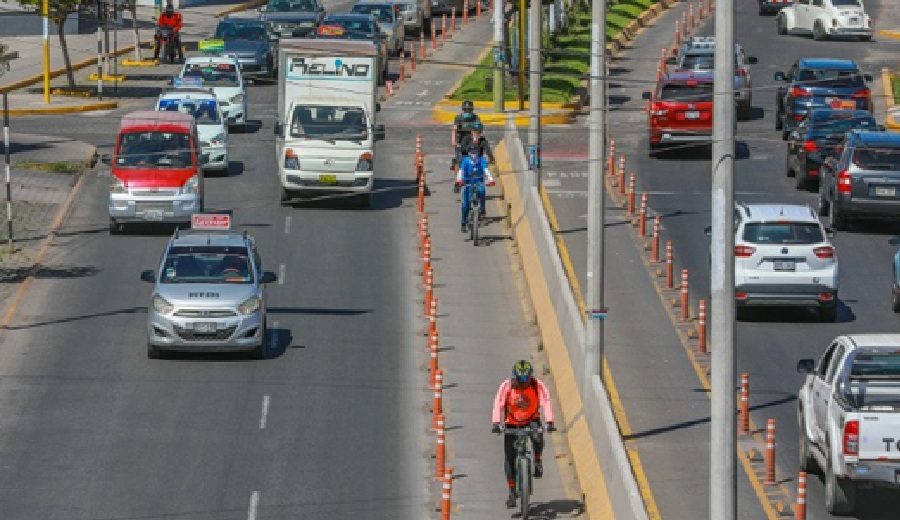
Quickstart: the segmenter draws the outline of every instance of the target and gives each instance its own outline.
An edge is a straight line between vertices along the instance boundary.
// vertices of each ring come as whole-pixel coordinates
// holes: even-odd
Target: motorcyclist
[[[533,375],[533,366],[528,360],[519,360],[514,364],[511,378],[502,382],[494,399],[491,419],[493,433],[501,433],[501,425],[507,429],[540,426],[542,414],[548,431],[555,431],[553,410],[549,391],[544,383]],[[515,460],[517,455],[515,447],[516,436],[504,435],[504,466],[509,492],[506,504],[509,508],[515,507],[517,497],[515,493]],[[544,445],[542,433],[538,430],[531,433],[534,461],[534,478],[541,478],[543,474],[542,456]]]
[[[168,2],[164,11],[159,17],[157,23],[158,26],[155,38],[154,59],[158,59],[160,51],[162,46],[161,29],[165,27],[171,28],[173,32],[174,40],[180,61],[184,61],[183,51],[180,36],[180,31],[183,26],[182,15],[174,10],[172,3]]]
[[[484,126],[480,121],[476,121],[471,126],[471,133],[463,138],[460,144],[462,150],[467,150],[472,146],[476,146],[479,151],[479,156],[486,157],[489,163],[493,163],[495,162],[489,142],[483,135]]]
[[[454,125],[452,131],[452,141],[457,147],[459,153],[464,153],[465,149],[459,149],[460,141],[471,132],[471,125],[477,122],[481,123],[479,116],[474,111],[474,103],[470,100],[464,100],[461,106],[461,112],[454,117]]]
[[[478,154],[479,150],[476,146],[472,146],[468,150],[459,167],[456,178],[456,186],[461,187],[465,185],[471,188],[462,190],[461,205],[461,232],[466,233],[466,225],[472,197],[472,187],[476,190],[480,203],[480,216],[485,214],[485,180],[488,186],[494,186],[494,180],[491,174],[486,160]]]

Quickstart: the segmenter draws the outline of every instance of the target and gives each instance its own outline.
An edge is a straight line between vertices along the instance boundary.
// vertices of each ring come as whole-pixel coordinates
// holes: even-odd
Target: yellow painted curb
[[[573,103],[545,102],[541,103],[541,110],[559,110],[576,108],[577,104]],[[438,103],[438,106],[447,107],[448,109],[452,109],[458,112],[460,107],[461,107],[462,101],[458,101],[445,99]],[[480,109],[493,109],[494,106],[493,101],[473,101],[474,107]],[[524,104],[525,110],[530,109],[530,102],[526,100]],[[507,100],[505,104],[519,104],[514,100]]]
[[[235,13],[263,6],[267,3],[266,0],[250,0],[231,7],[219,12],[215,16],[219,18]]]
[[[38,74],[10,84],[0,86],[0,93],[6,93],[34,85],[43,81],[43,74]],[[71,70],[75,72],[97,63],[97,57],[93,57],[71,65]],[[134,50],[134,45],[130,45],[110,54],[114,56],[120,56]],[[52,70],[49,75],[51,79],[64,75],[66,71],[65,67]],[[141,45],[144,46],[143,42]]]
[[[884,36],[892,38],[900,39],[900,30],[880,30],[878,34]]]
[[[159,60],[139,60],[141,61],[127,59],[121,61],[120,64],[121,66],[130,67],[154,67],[159,65]]]
[[[11,117],[35,115],[51,115],[88,112],[92,111],[111,110],[118,108],[118,102],[114,101],[107,101],[78,105],[55,106],[36,108],[14,109],[8,110]],[[0,110],[0,116],[4,112]]]
[[[95,93],[89,90],[71,90],[67,88],[51,88],[51,95],[55,96],[59,96],[78,97],[85,98],[94,97]]]
[[[102,75],[102,82],[112,82],[121,83],[125,81],[126,79],[125,75]],[[95,73],[91,73],[88,77],[88,81],[97,81],[99,76]]]
[[[574,123],[575,117],[575,108],[558,111],[541,115],[541,125],[562,125]],[[433,109],[432,116],[433,120],[439,123],[446,124],[452,124],[459,111],[456,107],[443,106],[439,104]],[[506,124],[507,117],[507,113],[489,112],[480,112],[479,116],[482,122],[486,126],[492,126],[501,127]],[[528,127],[530,118],[527,112],[518,112],[522,115],[515,115],[515,124],[519,127]]]

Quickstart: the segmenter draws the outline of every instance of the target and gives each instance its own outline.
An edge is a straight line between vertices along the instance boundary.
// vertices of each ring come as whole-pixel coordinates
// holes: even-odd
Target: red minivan
[[[712,136],[713,106],[713,71],[676,71],[668,74],[660,80],[654,92],[644,92],[643,97],[651,102],[648,113],[649,155],[654,157],[662,147],[700,143],[707,144],[711,142]]]
[[[109,228],[112,234],[120,232],[124,225],[136,223],[189,223],[192,214],[201,212],[203,208],[204,183],[198,160],[198,140],[195,120],[191,115],[178,112],[138,111],[123,116],[117,135],[112,156],[104,155],[103,162],[110,165]]]

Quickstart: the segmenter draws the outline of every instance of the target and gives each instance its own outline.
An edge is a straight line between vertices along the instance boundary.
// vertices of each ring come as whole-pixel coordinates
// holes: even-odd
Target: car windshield
[[[876,126],[875,120],[870,116],[859,116],[855,117],[836,117],[813,120],[811,130],[818,133],[841,134],[853,129],[860,128],[872,128]]]
[[[858,353],[853,360],[851,370],[851,377],[893,378],[900,378],[900,351],[885,351],[867,350]]]
[[[186,64],[182,76],[184,78],[196,78],[201,80],[204,86],[220,86],[231,87],[240,85],[236,68],[234,64],[230,63],[210,63],[208,64]]]
[[[810,222],[768,222],[766,223],[749,223],[744,226],[743,240],[750,243],[759,244],[815,244],[823,241],[823,234],[819,224]]]
[[[831,0],[832,5],[836,7],[844,7],[861,6],[859,0]]]
[[[711,102],[713,97],[713,87],[712,83],[699,83],[692,85],[673,83],[667,83],[661,89],[659,99],[666,101],[677,101],[689,103],[696,102]]]
[[[193,116],[196,122],[201,125],[206,124],[211,125],[220,123],[216,101],[212,99],[203,99],[199,100],[191,99],[164,99],[159,102],[158,111],[175,111],[185,113]]]
[[[315,1],[311,0],[278,0],[271,2],[266,6],[266,10],[272,12],[289,12],[304,11],[308,12],[317,10],[317,5]]]
[[[256,41],[267,41],[268,37],[265,27],[255,24],[240,23],[228,21],[223,21],[218,24],[215,33],[215,37],[225,40],[229,40],[238,39]]]
[[[800,71],[798,75],[798,81],[808,84],[813,87],[840,88],[849,88],[854,87],[861,88],[865,87],[864,79],[858,71],[844,70],[814,69],[806,69]]]
[[[687,70],[706,70],[713,69],[714,63],[714,55],[710,54],[688,54],[683,57],[681,68]]]
[[[856,167],[866,170],[895,171],[900,171],[900,148],[875,148],[859,147],[854,150],[852,158],[852,162]]]
[[[353,6],[352,11],[356,13],[371,14],[380,22],[392,24],[394,19],[393,10],[393,6],[389,5],[375,4],[357,4]]]
[[[246,247],[196,246],[175,246],[170,249],[165,260],[160,281],[164,284],[187,283],[215,283],[248,284],[253,283],[254,279]]]
[[[361,107],[333,106],[321,106],[299,105],[294,108],[291,121],[290,133],[292,137],[328,140],[362,140],[367,139],[367,124],[365,115]]]
[[[190,136],[186,133],[151,131],[147,132],[127,132],[120,135],[116,155],[116,166],[120,168],[165,169],[178,169],[189,168],[193,166],[193,159],[190,142]]]
[[[366,20],[326,20],[320,27],[320,35],[332,38],[359,39],[372,39],[375,30],[373,22]],[[341,30],[334,30],[339,28]]]

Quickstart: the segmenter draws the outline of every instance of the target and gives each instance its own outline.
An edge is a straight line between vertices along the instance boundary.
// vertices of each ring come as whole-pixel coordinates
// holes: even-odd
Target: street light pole
[[[525,110],[524,101],[524,97],[526,63],[525,42],[527,0],[520,0],[518,12],[518,28],[517,32],[518,40],[518,91],[519,111]]]
[[[734,0],[717,0],[715,30],[715,55],[711,198],[711,326],[710,330],[711,358],[711,413],[710,516],[711,520],[735,520],[737,516],[736,487],[735,363],[734,246],[733,214],[734,210],[734,159],[735,141],[734,66]]]
[[[606,65],[605,44],[606,0],[594,0],[592,5],[590,84],[589,143],[588,175],[589,179],[587,237],[588,242],[587,261],[587,315],[585,334],[585,359],[582,378],[582,396],[587,395],[594,375],[601,375],[604,355],[604,331],[603,320],[605,316],[604,291],[604,265],[605,191],[603,173],[606,137],[605,133]]]
[[[49,40],[49,0],[43,0],[41,9],[43,21],[42,55],[43,67],[43,99],[46,104],[50,104],[50,63]]]
[[[541,30],[542,26],[542,5],[541,0],[530,0],[529,25],[529,40],[530,44],[529,63],[529,165],[533,172],[532,185],[539,188],[540,182],[540,168],[541,128],[540,124],[541,112],[541,98],[542,58],[541,54],[542,44]]]
[[[497,112],[502,112],[504,109],[504,98],[505,92],[504,79],[504,63],[505,52],[503,48],[505,18],[504,13],[505,1],[495,0],[494,3],[494,59],[493,82],[493,89],[494,107]]]

